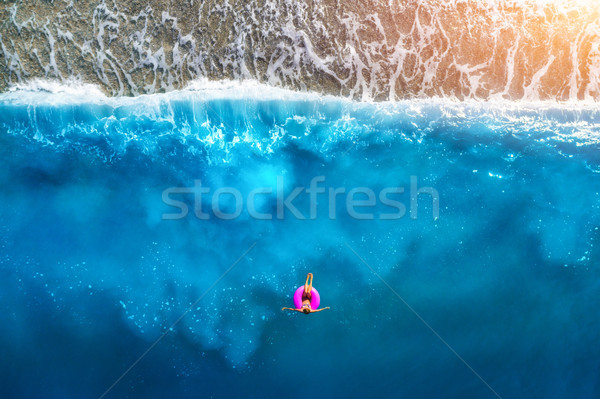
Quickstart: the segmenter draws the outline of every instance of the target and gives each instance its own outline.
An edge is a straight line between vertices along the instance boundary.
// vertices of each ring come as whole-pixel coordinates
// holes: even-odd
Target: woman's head
[[[309,304],[303,304],[301,310],[302,308],[302,312],[306,314],[309,314],[311,310]]]

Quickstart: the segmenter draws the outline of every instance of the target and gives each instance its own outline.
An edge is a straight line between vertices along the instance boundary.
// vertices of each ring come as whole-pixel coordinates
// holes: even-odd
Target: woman
[[[317,309],[312,309],[311,306],[312,292],[313,288],[312,286],[313,274],[308,272],[302,295],[302,303],[301,308],[293,308],[283,307],[282,310],[289,310],[303,312],[304,314],[308,314],[312,312],[318,312],[327,309],[331,309],[328,307]]]

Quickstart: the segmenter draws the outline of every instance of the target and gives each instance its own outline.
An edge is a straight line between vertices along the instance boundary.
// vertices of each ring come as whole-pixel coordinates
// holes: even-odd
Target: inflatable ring
[[[298,287],[294,294],[293,300],[296,308],[299,309],[302,307],[302,299],[304,291],[304,284],[303,286]],[[310,304],[312,310],[317,310],[320,303],[320,296],[317,290],[313,287],[311,291],[311,299]]]

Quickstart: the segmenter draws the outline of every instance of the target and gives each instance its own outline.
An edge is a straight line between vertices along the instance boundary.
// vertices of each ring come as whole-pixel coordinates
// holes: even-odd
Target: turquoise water
[[[600,110],[585,104],[460,103],[438,100],[372,104],[258,88],[246,91],[235,88],[109,99],[85,92],[14,92],[0,95],[0,236],[1,397],[164,397],[296,397],[307,396],[447,397],[531,397],[597,397],[600,393],[600,322],[598,318],[600,213]],[[328,310],[307,316],[279,310],[292,304],[292,294],[310,272],[314,273],[314,284]],[[165,189],[194,187],[196,180],[211,191],[197,202],[209,219],[198,219],[193,194],[172,194],[190,210],[184,218],[167,218],[179,209],[163,201]],[[238,217],[224,220],[214,214],[214,191],[225,188],[240,192],[243,203]],[[317,193],[313,204],[305,190],[292,202],[304,220],[286,208],[278,215],[278,190],[288,196],[297,186],[306,189],[318,176],[325,193]],[[373,207],[357,207],[354,216],[346,209],[344,195],[359,186],[376,193]],[[402,187],[405,191],[390,194],[406,211],[387,221],[382,215],[398,210],[379,201],[382,189]],[[250,216],[247,195],[259,187],[272,192],[257,196],[256,211],[273,216],[269,221]],[[230,215],[238,209],[234,194],[217,196],[217,208]],[[330,213],[329,189],[345,188]],[[126,375],[122,375],[164,332],[168,332]],[[427,189],[416,196],[410,182]]]

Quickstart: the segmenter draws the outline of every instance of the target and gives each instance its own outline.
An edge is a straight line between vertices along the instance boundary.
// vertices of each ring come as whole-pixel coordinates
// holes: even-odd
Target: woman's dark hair
[[[310,310],[309,309],[305,307],[305,308],[302,309],[302,311],[306,314],[310,313]]]

